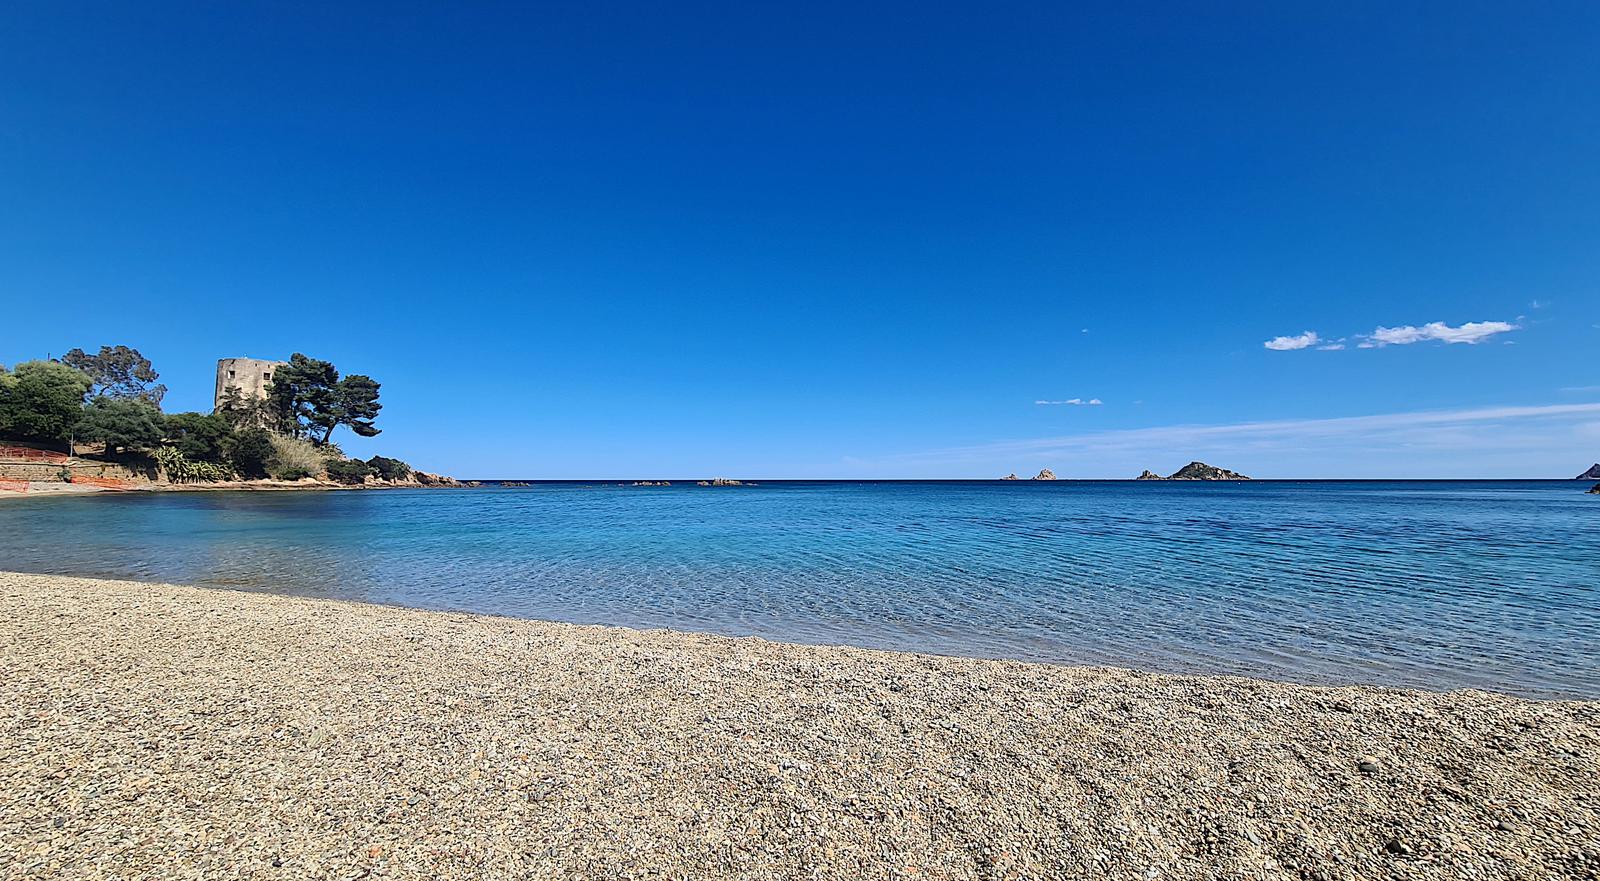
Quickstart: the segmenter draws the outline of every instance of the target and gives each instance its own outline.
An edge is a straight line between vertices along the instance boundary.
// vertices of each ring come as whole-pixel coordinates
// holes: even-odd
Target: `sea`
[[[1600,698],[1600,499],[1577,481],[1262,481],[1240,482],[758,481],[756,486],[700,487],[688,480],[657,488],[596,481],[449,489],[318,492],[109,493],[0,502],[0,569],[153,581],[572,622],[695,631],[787,641],[1181,673],[1246,675],[1309,683],[1483,689],[1536,698]]]

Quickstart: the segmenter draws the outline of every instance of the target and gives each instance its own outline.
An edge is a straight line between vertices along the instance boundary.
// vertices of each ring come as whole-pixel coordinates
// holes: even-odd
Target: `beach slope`
[[[213,878],[250,879],[596,878],[1151,879],[1593,878],[1600,869],[1600,703],[1527,701],[1483,693],[1308,687],[1234,678],[1203,678],[790,645],[689,634],[566,625],[152,584],[0,573],[0,875],[9,878]]]

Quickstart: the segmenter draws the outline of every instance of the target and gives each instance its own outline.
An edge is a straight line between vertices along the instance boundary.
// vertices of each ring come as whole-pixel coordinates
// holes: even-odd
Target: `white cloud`
[[[1097,398],[1084,399],[1078,398],[1063,400],[1036,400],[1035,405],[1066,405],[1081,406],[1100,405],[1104,402]]]
[[[1380,326],[1370,335],[1371,344],[1362,344],[1366,348],[1390,345],[1404,345],[1427,341],[1440,341],[1453,344],[1458,343],[1475,344],[1496,335],[1519,329],[1517,325],[1501,321],[1485,321],[1481,322],[1469,322],[1453,327],[1442,322],[1431,322],[1420,327],[1406,326],[1392,328]]]
[[[1308,330],[1298,335],[1292,336],[1280,336],[1264,342],[1263,346],[1267,349],[1277,351],[1287,351],[1305,349],[1318,343],[1320,339],[1317,332]]]
[[[1338,351],[1346,348],[1345,344],[1342,340],[1329,343],[1316,347],[1320,351]]]

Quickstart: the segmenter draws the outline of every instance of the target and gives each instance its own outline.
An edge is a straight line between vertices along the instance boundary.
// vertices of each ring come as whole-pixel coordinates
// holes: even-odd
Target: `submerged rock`
[[[1595,486],[1591,488],[1588,492],[1590,494],[1595,494],[1600,495],[1600,484],[1596,484]]]

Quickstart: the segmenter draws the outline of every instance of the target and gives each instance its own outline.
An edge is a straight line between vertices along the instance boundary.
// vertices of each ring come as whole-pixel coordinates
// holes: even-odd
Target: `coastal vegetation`
[[[355,486],[373,478],[388,482],[405,482],[420,474],[401,460],[377,455],[366,461],[347,458],[333,439],[340,426],[364,438],[378,435],[380,383],[365,374],[342,375],[331,362],[296,353],[273,379],[264,398],[246,397],[229,387],[215,413],[186,412],[164,413],[160,407],[167,391],[151,361],[133,347],[104,345],[93,355],[77,347],[58,359],[29,360],[9,369],[0,364],[0,439],[126,464],[151,465],[173,483],[271,479],[288,482],[310,478]]]

